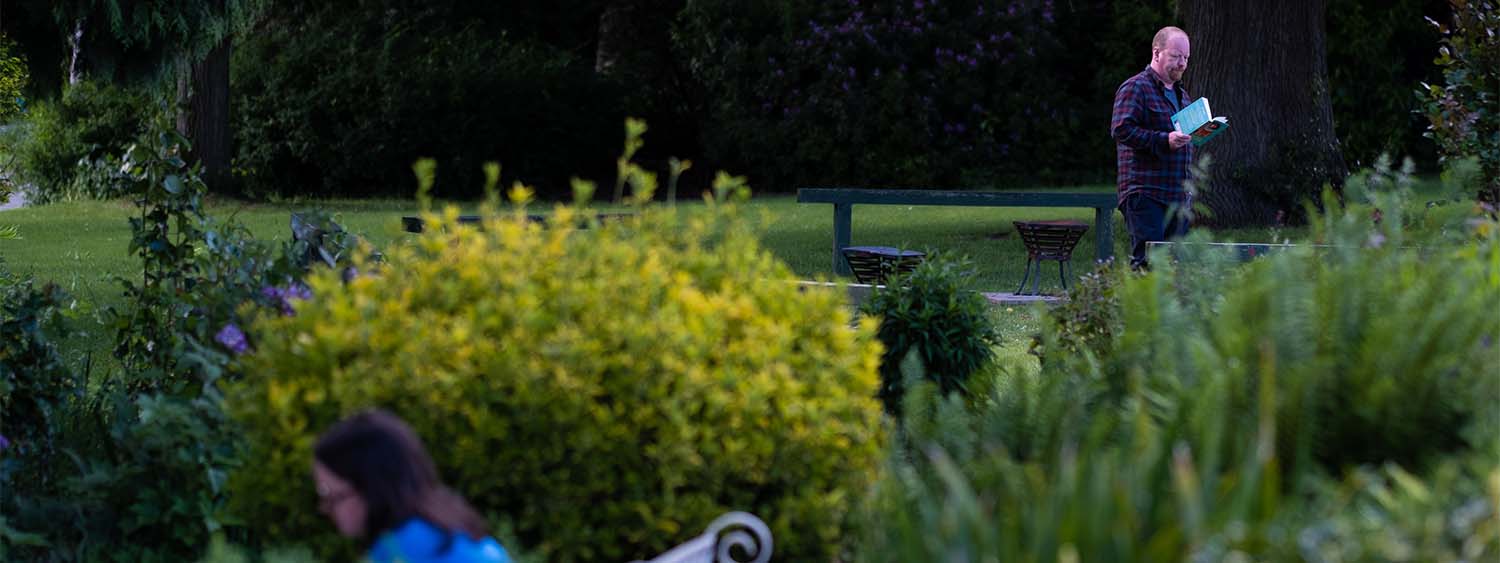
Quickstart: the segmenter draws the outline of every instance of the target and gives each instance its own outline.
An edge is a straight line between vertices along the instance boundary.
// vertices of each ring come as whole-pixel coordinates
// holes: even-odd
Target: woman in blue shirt
[[[507,553],[487,531],[483,520],[462,497],[441,484],[434,464],[415,432],[395,415],[379,410],[367,410],[344,420],[327,430],[314,446],[314,471],[320,510],[330,518],[343,536],[364,539],[370,560],[379,563],[400,561],[407,563],[511,563]]]

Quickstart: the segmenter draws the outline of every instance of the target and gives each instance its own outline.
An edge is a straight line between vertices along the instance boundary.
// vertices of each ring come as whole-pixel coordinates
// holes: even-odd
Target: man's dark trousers
[[[1134,193],[1126,196],[1120,207],[1131,239],[1131,269],[1141,269],[1149,267],[1146,254],[1148,242],[1164,241],[1185,236],[1190,226],[1185,211],[1179,204],[1168,205],[1144,194]]]

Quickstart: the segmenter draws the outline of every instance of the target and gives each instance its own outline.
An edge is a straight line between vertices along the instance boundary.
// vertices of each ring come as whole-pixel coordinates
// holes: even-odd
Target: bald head
[[[1186,33],[1178,27],[1168,26],[1159,30],[1155,35],[1152,42],[1152,47],[1153,51],[1164,50],[1172,38],[1180,36],[1186,39]]]
[[[1187,34],[1179,28],[1170,26],[1163,28],[1157,32],[1153,40],[1151,66],[1163,83],[1169,87],[1181,79],[1187,67],[1190,56],[1190,44]]]

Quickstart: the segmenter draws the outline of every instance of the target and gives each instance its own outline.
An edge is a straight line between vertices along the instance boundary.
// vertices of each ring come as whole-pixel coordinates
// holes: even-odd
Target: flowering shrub
[[[1500,21],[1500,6],[1491,1],[1453,1],[1453,21],[1448,24],[1435,23],[1444,36],[1437,63],[1444,68],[1445,86],[1431,85],[1426,87],[1427,113],[1430,124],[1428,136],[1436,140],[1444,155],[1451,158],[1476,157],[1483,172],[1481,184],[1478,188],[1478,199],[1494,208],[1500,205],[1500,93]]]
[[[251,239],[243,228],[205,216],[200,205],[205,189],[196,168],[184,163],[185,141],[163,122],[157,129],[124,152],[116,173],[108,179],[131,193],[140,213],[132,219],[131,251],[141,262],[139,274],[123,280],[125,302],[103,312],[101,321],[113,331],[121,369],[93,376],[70,373],[52,348],[56,335],[48,331],[62,304],[56,290],[34,291],[28,283],[6,287],[0,330],[0,427],[17,445],[0,454],[0,483],[5,520],[0,522],[0,555],[22,559],[161,561],[195,560],[207,545],[211,535],[234,525],[225,512],[225,475],[239,462],[240,433],[224,413],[217,382],[235,375],[233,358],[250,350],[250,343],[240,328],[244,317],[260,310],[283,316],[312,295],[301,282],[308,243],[274,246]],[[344,250],[326,240],[319,242],[319,255],[348,256]],[[52,449],[53,437],[67,458],[39,452],[37,445]],[[7,553],[5,543],[19,544]]]
[[[230,482],[236,512],[270,541],[317,545],[326,558],[349,548],[311,508],[310,446],[316,432],[357,409],[378,405],[402,415],[427,441],[444,477],[483,511],[512,519],[521,542],[553,561],[623,560],[654,555],[700,531],[714,516],[731,509],[754,511],[774,529],[778,559],[828,561],[836,550],[854,498],[873,479],[882,444],[880,408],[875,399],[880,348],[869,328],[855,331],[841,293],[799,291],[787,268],[763,250],[733,204],[715,205],[697,214],[655,210],[580,230],[572,226],[591,212],[559,207],[546,229],[518,213],[491,214],[482,231],[456,223],[456,210],[431,218],[422,238],[390,250],[386,267],[346,283],[331,270],[310,278],[315,299],[298,306],[296,316],[264,315],[250,330],[255,350],[242,358],[246,376],[228,389],[230,410],[249,435],[249,454]]]
[[[742,156],[748,166],[770,177],[762,179],[780,186],[786,182],[924,185],[957,180],[963,172],[998,167],[1013,173],[1035,172],[1036,155],[1047,154],[1052,163],[1070,152],[1055,130],[1077,118],[1074,107],[1055,85],[1034,78],[1035,70],[1057,46],[1052,0],[1017,0],[1002,4],[977,0],[860,0],[808,3],[771,0],[690,3],[683,13],[679,47],[697,62],[693,69],[708,88],[715,134],[708,139],[710,151],[720,156]]]

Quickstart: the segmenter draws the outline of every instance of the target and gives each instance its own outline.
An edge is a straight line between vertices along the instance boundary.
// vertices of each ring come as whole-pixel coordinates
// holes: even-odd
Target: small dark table
[[[922,252],[879,246],[843,247],[842,253],[858,283],[877,285],[883,285],[891,275],[910,272],[926,259],[926,254]]]
[[[1045,260],[1056,260],[1059,264],[1059,274],[1065,291],[1067,287],[1067,278],[1071,273],[1071,253],[1089,227],[1086,222],[1069,220],[1052,220],[1048,221],[1014,221],[1013,223],[1021,237],[1028,253],[1026,272],[1016,295],[1027,295],[1024,291],[1027,281],[1032,280],[1031,296],[1039,294],[1039,285],[1041,274],[1041,262]]]

